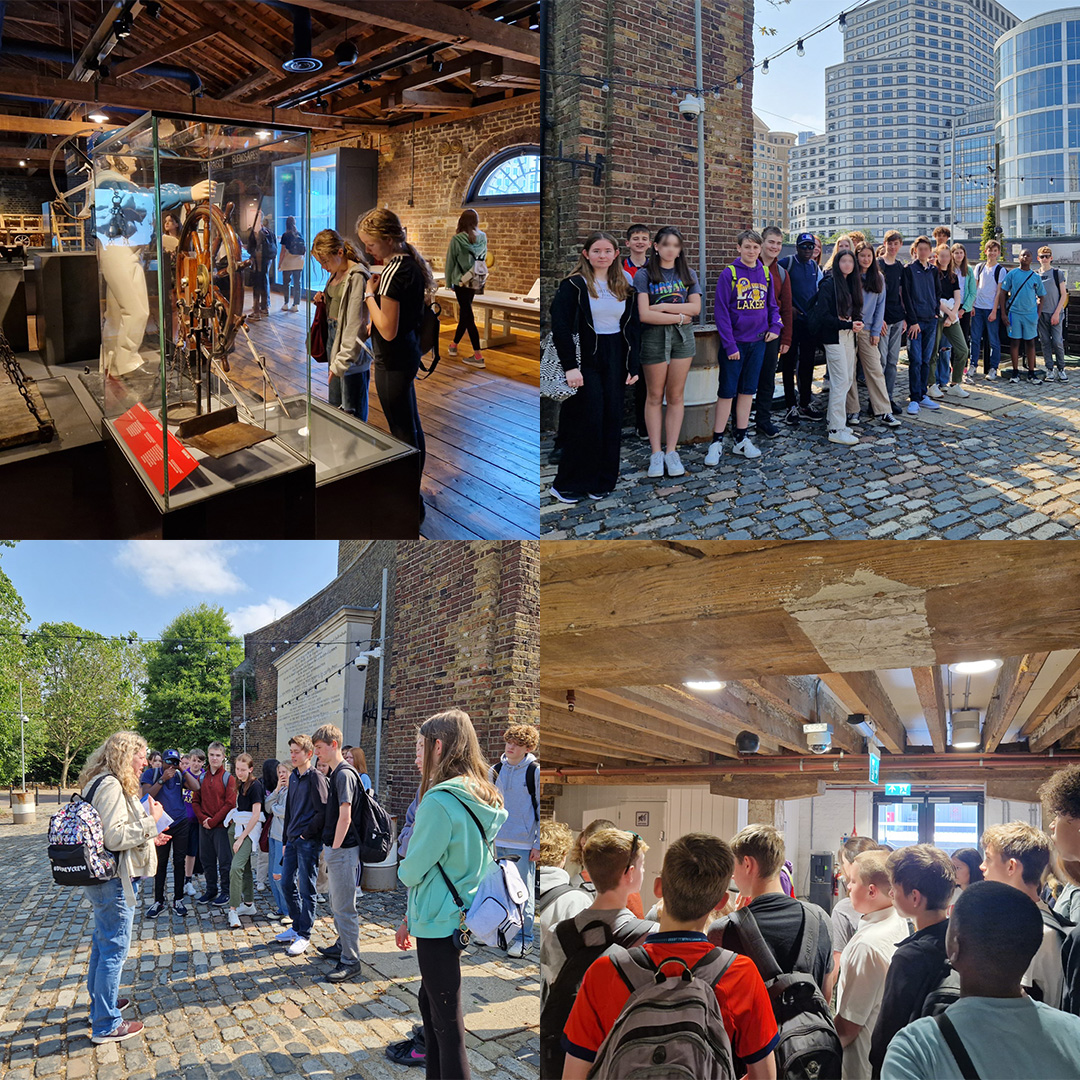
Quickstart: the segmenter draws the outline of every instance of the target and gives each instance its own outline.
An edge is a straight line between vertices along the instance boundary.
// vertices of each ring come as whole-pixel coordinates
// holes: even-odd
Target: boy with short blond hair
[[[548,932],[561,921],[572,917],[589,906],[594,898],[587,891],[572,885],[564,866],[575,838],[572,831],[564,822],[545,820],[540,823],[539,830],[540,855],[537,861],[538,873],[538,891],[536,913],[540,919],[542,935]]]
[[[1068,301],[1068,285],[1065,273],[1052,266],[1053,253],[1049,245],[1038,248],[1039,273],[1044,286],[1046,295],[1039,308],[1037,332],[1041,347],[1048,380],[1058,379],[1067,382],[1064,361],[1063,329],[1064,325],[1064,309]],[[1055,374],[1055,358],[1057,363],[1057,370]]]
[[[679,970],[691,968],[715,951],[704,930],[714,910],[726,903],[734,859],[730,846],[718,838],[699,833],[682,836],[666,851],[660,878],[654,883],[655,896],[665,899],[659,933],[649,935],[643,946],[653,966],[662,971],[668,961],[679,960]],[[745,956],[734,956],[713,985],[734,1060],[744,1063],[749,1080],[775,1077],[774,1049],[779,1037],[767,990],[754,964]],[[621,949],[593,963],[586,974],[566,1026],[563,1044],[567,1055],[563,1075],[566,1080],[585,1080],[599,1049],[618,1018],[632,991],[624,980],[625,965],[637,963]],[[712,963],[723,966],[724,952]],[[736,1065],[733,1075],[741,1075]]]
[[[887,853],[880,850],[868,850],[856,856],[852,863],[853,875],[849,884],[849,894],[854,908],[862,917],[855,933],[842,952],[837,986],[836,1029],[844,1049],[842,1080],[864,1080],[872,1074],[869,1058],[872,1035],[881,1007],[889,965],[899,942],[909,936],[907,922],[894,910],[890,894],[891,885],[887,867]]]
[[[496,839],[496,856],[516,858],[519,872],[528,894],[521,932],[508,944],[507,955],[519,958],[532,950],[534,933],[535,879],[536,861],[540,856],[538,795],[539,787],[539,766],[535,753],[539,745],[539,730],[529,724],[510,724],[504,732],[504,752],[500,760],[491,768],[489,779],[498,788],[508,815]]]

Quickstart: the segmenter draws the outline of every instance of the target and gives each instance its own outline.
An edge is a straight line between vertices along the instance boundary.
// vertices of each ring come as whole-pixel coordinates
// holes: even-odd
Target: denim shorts
[[[644,365],[666,363],[669,359],[692,358],[695,354],[695,342],[692,324],[681,325],[675,324],[668,324],[661,326],[642,326],[640,362]]]
[[[732,361],[724,354],[722,345],[719,360],[718,398],[725,399],[735,398],[736,394],[749,395],[756,395],[765,351],[765,341],[759,340],[755,342],[737,342],[740,358]]]

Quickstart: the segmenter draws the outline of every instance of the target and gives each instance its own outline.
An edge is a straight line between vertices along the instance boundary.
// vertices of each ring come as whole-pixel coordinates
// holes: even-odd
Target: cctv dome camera
[[[817,754],[826,754],[831,748],[831,738],[832,734],[831,725],[827,724],[816,723],[803,725],[803,731],[806,738],[808,747],[811,752]]]
[[[705,105],[703,99],[699,96],[687,94],[678,105],[679,112],[683,119],[687,121],[693,121],[704,112]]]

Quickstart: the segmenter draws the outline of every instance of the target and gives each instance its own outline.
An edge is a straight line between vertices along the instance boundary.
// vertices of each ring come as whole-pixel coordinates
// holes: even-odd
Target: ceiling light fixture
[[[986,660],[968,661],[949,664],[949,669],[954,673],[960,675],[972,675],[983,674],[994,670],[1002,666],[1002,660],[998,659],[984,659]]]
[[[951,746],[955,749],[966,750],[978,748],[981,740],[980,714],[978,709],[962,709],[951,712],[952,728]]]
[[[87,119],[95,123],[107,123],[110,117],[99,110],[88,115]]]
[[[724,689],[726,685],[725,681],[713,680],[690,680],[684,682],[684,686],[691,690],[699,692],[716,692]]]

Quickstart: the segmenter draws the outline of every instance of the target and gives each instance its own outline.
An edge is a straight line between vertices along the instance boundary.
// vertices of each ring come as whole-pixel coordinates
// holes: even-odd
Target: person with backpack
[[[1062,947],[1072,926],[1054,913],[1040,897],[1041,881],[1050,861],[1051,847],[1049,838],[1040,830],[1024,822],[1015,821],[987,828],[982,837],[984,856],[982,867],[986,880],[1007,884],[1024,893],[1037,905],[1043,921],[1043,941],[1022,978],[1022,982],[1029,995],[1056,1008],[1061,1006],[1064,984]]]
[[[539,766],[535,753],[539,744],[539,732],[533,725],[515,724],[509,726],[503,734],[504,750],[501,760],[492,767],[488,779],[499,791],[507,816],[496,840],[496,853],[499,858],[509,857],[517,860],[519,873],[527,888],[529,897],[521,932],[509,946],[508,955],[514,957],[524,956],[532,950],[535,894],[535,876],[536,860],[540,857],[538,792],[539,788]]]
[[[228,887],[232,858],[232,842],[224,822],[226,815],[236,807],[236,779],[225,767],[225,748],[219,741],[208,744],[208,768],[201,781],[199,789],[193,793],[193,805],[200,824],[201,839],[200,848],[206,886],[204,894],[196,902],[224,907],[229,903]]]
[[[591,905],[593,898],[592,894],[572,884],[565,869],[567,858],[574,839],[573,832],[566,823],[546,820],[539,824],[540,855],[537,861],[537,887],[536,914],[541,924],[541,940],[559,923],[572,917]]]
[[[1042,942],[1042,920],[1035,904],[1026,894],[996,881],[982,881],[968,887],[956,902],[945,939],[949,962],[959,975],[960,998],[942,1014],[915,1020],[893,1036],[881,1069],[882,1080],[992,1080],[1023,1080],[1080,1076],[1080,1018],[1039,1002],[1026,993],[1021,980]]]
[[[835,1026],[844,1050],[842,1080],[868,1080],[871,1074],[869,1055],[872,1035],[880,1009],[889,965],[898,943],[909,936],[908,924],[893,908],[885,851],[869,850],[855,857],[849,891],[854,909],[862,916],[857,929],[841,955],[837,985]]]
[[[369,387],[372,357],[369,345],[370,325],[365,303],[370,270],[356,250],[334,229],[324,229],[317,234],[312,245],[312,256],[330,276],[323,290],[314,294],[314,302],[325,301],[327,310],[326,356],[329,367],[328,403],[363,421],[367,422],[369,407]]]
[[[275,236],[265,224],[263,213],[260,208],[256,213],[251,227],[244,242],[249,256],[248,276],[252,292],[252,312],[248,319],[257,320],[266,318],[269,313],[269,271],[273,264],[277,248]]]
[[[1064,363],[1063,331],[1064,327],[1064,309],[1068,302],[1068,284],[1064,273],[1052,266],[1053,253],[1051,247],[1043,246],[1038,251],[1040,274],[1047,298],[1040,306],[1038,321],[1038,334],[1042,350],[1047,380],[1067,381]],[[1058,369],[1055,375],[1055,357]]]
[[[306,244],[302,235],[297,229],[295,217],[290,215],[286,219],[285,232],[281,235],[278,262],[278,268],[282,275],[283,285],[283,299],[282,312],[298,312],[301,295],[301,281],[305,262]]]
[[[1050,830],[1062,874],[1069,883],[1080,889],[1080,765],[1072,765],[1054,773],[1040,788],[1038,793],[1043,805],[1051,816]],[[1063,975],[1062,1009],[1080,1016],[1080,922],[1070,931],[1062,946],[1061,955]]]
[[[664,900],[659,933],[649,935],[642,946],[627,950],[617,945],[587,970],[566,1025],[563,1043],[566,1054],[564,1080],[584,1080],[588,1076],[612,1078],[662,1063],[674,1074],[733,1078],[744,1071],[749,1080],[776,1077],[774,1053],[779,1037],[766,985],[750,959],[716,947],[703,932],[715,909],[725,904],[734,861],[730,847],[717,837],[693,832],[678,839],[668,848],[653,892]],[[659,1024],[672,1029],[670,1036],[659,1046],[653,1033]]]
[[[718,387],[712,438],[703,463],[709,466],[718,465],[723,452],[723,439],[734,400],[734,453],[752,460],[762,453],[749,439],[748,431],[750,411],[757,393],[766,345],[779,338],[783,327],[770,271],[759,260],[763,239],[753,230],[744,230],[735,238],[740,259],[719,273],[715,293],[714,314],[720,340]]]
[[[173,819],[168,828],[168,839],[157,853],[157,869],[154,880],[154,903],[145,913],[145,918],[157,918],[165,908],[165,888],[171,850],[173,866],[173,913],[180,917],[187,916],[187,908],[183,901],[186,881],[185,871],[191,825],[188,816],[189,805],[185,800],[185,791],[196,792],[200,786],[198,780],[181,770],[181,756],[178,750],[167,748],[159,758],[161,765],[147,768],[140,778],[142,795],[149,795],[160,801],[166,813]]]
[[[1000,321],[1001,282],[1006,273],[1006,268],[999,262],[1001,250],[1000,245],[996,240],[987,240],[984,251],[985,261],[978,263],[974,269],[976,292],[972,312],[970,354],[970,368],[972,376],[977,372],[980,361],[984,332],[988,338],[990,350],[989,365],[985,374],[988,380],[997,378],[1000,362],[1001,346],[999,334]]]
[[[405,230],[396,214],[387,208],[375,208],[359,218],[356,224],[357,235],[370,258],[380,266],[374,289],[366,293],[364,300],[370,319],[374,377],[381,408],[392,436],[416,448],[420,454],[420,472],[422,476],[426,455],[425,440],[417,405],[414,382],[421,365],[420,335],[426,308],[436,289],[431,267],[415,247],[407,241]],[[423,498],[419,493],[421,522],[424,516]]]
[[[338,939],[333,945],[318,950],[325,956],[336,961],[336,966],[326,977],[330,983],[341,983],[358,978],[362,973],[359,954],[359,920],[356,908],[356,888],[360,870],[360,848],[361,834],[368,816],[366,812],[367,796],[357,771],[341,754],[342,732],[333,724],[324,724],[313,733],[312,739],[318,759],[330,768],[325,821],[322,838],[328,878],[330,903]]]
[[[778,260],[783,241],[783,232],[776,226],[769,226],[762,230],[761,262],[769,270],[776,301],[780,312],[782,328],[780,337],[766,344],[763,361],[754,408],[756,434],[760,437],[776,438],[781,432],[772,421],[771,414],[777,368],[781,358],[788,352],[791,346],[793,330],[793,310],[789,272]]]
[[[955,872],[948,853],[930,845],[920,844],[899,849],[888,856],[886,864],[890,880],[893,905],[898,914],[914,923],[915,933],[901,941],[893,954],[886,977],[881,1006],[872,1034],[869,1058],[873,1080],[879,1077],[887,1048],[898,1031],[923,1015],[926,998],[940,986],[949,971],[945,942],[948,925],[947,909],[955,884]]]
[[[169,842],[168,833],[159,834],[157,823],[165,809],[153,796],[146,796],[145,808],[140,799],[140,778],[147,766],[147,744],[140,736],[128,730],[112,733],[104,744],[91,753],[77,780],[82,800],[90,804],[101,826],[100,847],[95,853],[100,859],[107,855],[115,876],[83,887],[93,910],[93,929],[87,976],[90,1003],[91,1041],[96,1044],[120,1042],[139,1034],[144,1028],[140,1021],[123,1021],[122,1012],[131,1002],[118,996],[122,970],[129,951],[139,878],[155,876],[157,864],[156,846]]]
[[[890,402],[890,412],[895,416],[899,411],[895,396],[895,383],[900,349],[906,329],[903,298],[904,265],[896,258],[903,241],[902,234],[896,230],[890,230],[885,233],[883,245],[884,250],[880,252],[878,265],[885,282],[886,295],[883,332],[880,344],[881,359],[888,398]]]
[[[1047,293],[1041,277],[1031,266],[1032,257],[1030,250],[1024,249],[1019,256],[1019,266],[1008,271],[1001,284],[1004,319],[1011,342],[1010,350],[1012,367],[1010,383],[1017,384],[1021,382],[1018,363],[1021,345],[1024,349],[1029,382],[1037,383],[1043,380],[1036,370],[1035,347],[1039,314],[1042,299]]]
[[[418,999],[423,1021],[427,1077],[442,1080],[470,1080],[461,1003],[461,952],[468,940],[464,930],[465,913],[493,864],[491,846],[507,816],[498,789],[488,780],[489,768],[481,753],[475,730],[466,712],[452,708],[431,717],[419,727],[424,743],[421,795],[407,852],[397,871],[400,880],[408,887],[407,918],[396,934],[398,948],[408,951],[415,936],[421,981]]]
[[[791,348],[783,355],[781,363],[787,412],[783,421],[790,426],[798,426],[800,420],[817,422],[825,419],[825,412],[812,406],[812,387],[818,342],[810,329],[807,313],[814,302],[823,275],[819,263],[820,243],[812,233],[800,233],[796,239],[796,255],[783,258],[778,263],[790,277],[793,320]]]
[[[473,351],[472,357],[461,357],[463,363],[474,368],[485,368],[485,362],[480,350],[480,339],[473,309],[473,298],[484,291],[488,274],[487,261],[487,237],[478,226],[478,215],[474,209],[465,209],[459,217],[455,234],[450,241],[445,260],[445,284],[454,291],[458,310],[458,323],[447,355],[458,357],[458,344],[467,332]]]

